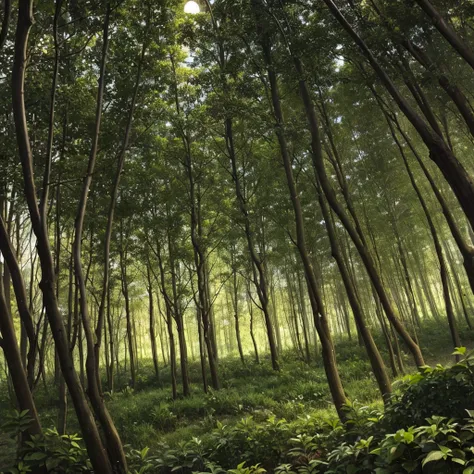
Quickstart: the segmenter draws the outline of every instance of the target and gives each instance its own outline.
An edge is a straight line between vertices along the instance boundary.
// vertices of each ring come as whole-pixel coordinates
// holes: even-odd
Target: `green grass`
[[[204,437],[220,423],[231,427],[244,417],[251,416],[256,420],[265,420],[272,414],[289,422],[305,416],[328,418],[335,417],[323,367],[320,359],[308,365],[298,359],[293,352],[282,354],[282,372],[273,372],[269,360],[264,359],[262,364],[256,365],[249,356],[245,366],[237,359],[221,359],[219,367],[222,390],[203,393],[200,378],[200,365],[196,362],[190,363],[190,372],[192,393],[190,397],[171,400],[170,374],[164,367],[159,384],[156,379],[151,361],[141,361],[137,388],[133,391],[126,388],[127,374],[117,376],[117,389],[115,393],[106,395],[108,407],[124,442],[138,449],[148,446],[152,450],[164,442],[172,447],[196,437]],[[350,400],[366,405],[382,406],[380,396],[363,349],[358,346],[356,341],[346,341],[337,342],[338,364],[345,389]],[[435,324],[428,324],[423,328],[421,344],[429,364],[441,363],[448,364],[454,359],[450,356],[452,349],[448,331]],[[35,395],[43,427],[53,427],[56,419],[56,402],[52,389],[47,395],[41,385]],[[0,435],[0,468],[6,464],[10,459],[16,445]],[[11,409],[4,387],[0,387],[0,421]],[[78,432],[78,425],[71,407],[68,422],[68,432]],[[465,331],[462,335],[464,345],[471,346],[474,334]],[[414,370],[406,353],[404,357],[407,370]]]

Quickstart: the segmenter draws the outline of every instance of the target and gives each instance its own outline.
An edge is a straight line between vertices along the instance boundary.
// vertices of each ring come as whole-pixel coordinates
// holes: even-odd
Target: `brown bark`
[[[2,217],[0,215],[0,250],[5,260],[5,263],[8,267],[10,276],[13,286],[19,314],[29,342],[29,348],[27,356],[27,363],[26,367],[30,386],[32,385],[34,377],[35,358],[37,346],[37,337],[32,315],[28,303],[26,288],[18,261],[6,227]],[[6,302],[5,303],[8,311],[8,306]]]
[[[444,37],[464,60],[468,63],[470,67],[474,69],[474,52],[469,47],[444,19],[437,9],[433,5],[429,0],[415,0],[416,2],[431,19],[435,27]]]
[[[105,443],[111,464],[113,469],[124,474],[127,470],[127,463],[121,439],[105,404],[102,394],[98,372],[98,361],[96,357],[93,332],[87,300],[86,279],[83,274],[82,261],[82,237],[89,192],[97,158],[97,154],[102,115],[103,102],[105,86],[105,73],[108,49],[111,6],[108,3],[103,29],[103,41],[96,103],[95,122],[86,174],[83,180],[83,185],[75,221],[74,258],[74,267],[79,293],[79,300],[83,326],[87,349],[86,363],[87,391],[94,413],[103,431]]]
[[[127,271],[127,253],[123,243],[123,226],[121,221],[121,239],[119,252],[121,273],[121,287],[125,305],[126,327],[126,335],[130,360],[131,387],[135,389],[136,383],[136,357],[134,346],[133,325],[130,307],[129,287]]]
[[[344,285],[358,330],[363,340],[369,360],[381,394],[385,403],[389,402],[391,391],[391,383],[386,371],[384,363],[370,331],[366,323],[364,315],[356,290],[354,283],[346,266],[340,250],[334,224],[321,190],[318,183],[318,197],[320,205],[326,225],[326,228],[330,242],[332,255],[338,266]]]
[[[178,334],[178,342],[180,354],[180,365],[183,390],[183,395],[186,397],[190,395],[190,385],[188,365],[188,359],[186,339],[183,315],[181,307],[180,296],[178,293],[177,282],[177,269],[174,254],[175,251],[170,232],[168,232],[168,240],[169,262],[171,274],[172,304],[172,314],[176,323]]]
[[[12,94],[13,110],[17,140],[24,182],[24,190],[31,222],[36,237],[42,272],[42,279],[40,285],[43,295],[43,300],[59,357],[61,368],[71,396],[91,462],[95,470],[108,474],[112,474],[112,469],[78,378],[69,349],[69,345],[56,295],[54,267],[47,231],[46,223],[42,221],[40,212],[37,203],[33,167],[33,157],[28,132],[24,99],[24,90],[27,46],[29,34],[33,21],[33,1],[26,0],[19,3],[17,30],[16,31],[14,61],[12,75]]]
[[[232,274],[232,290],[231,298],[234,316],[234,325],[235,333],[239,355],[241,361],[245,366],[245,359],[242,344],[240,331],[239,310],[239,288],[237,271],[234,252],[236,248],[231,248]]]
[[[407,118],[412,124],[429,150],[432,161],[436,164],[451,187],[472,226],[474,227],[474,184],[473,179],[445,142],[416,112],[402,95],[361,37],[355,31],[336,5],[333,0],[324,0],[330,11],[361,50],[384,86]]]
[[[296,230],[296,244],[304,269],[313,315],[314,323],[319,335],[321,343],[323,362],[330,390],[336,409],[341,420],[345,419],[344,407],[347,401],[337,367],[334,347],[322,301],[319,285],[307,250],[302,208],[293,174],[292,164],[284,131],[284,120],[281,105],[277,79],[272,60],[270,39],[266,30],[261,10],[262,6],[260,0],[253,0],[252,5],[255,15],[257,27],[257,32],[264,57],[270,87],[271,103],[276,123],[275,128],[286,177],[294,214]]]
[[[39,435],[42,433],[41,426],[36,408],[30,388],[25,370],[23,366],[12,317],[7,307],[3,287],[0,283],[0,321],[1,345],[8,367],[11,380],[20,411],[28,410],[28,415],[32,420],[27,429],[28,436]]]
[[[252,299],[251,294],[250,284],[248,282],[247,287],[247,294],[248,296],[247,301],[250,319],[250,334],[252,341],[254,349],[255,357],[255,362],[260,365],[260,361],[258,347],[257,342],[254,331],[254,316]]]

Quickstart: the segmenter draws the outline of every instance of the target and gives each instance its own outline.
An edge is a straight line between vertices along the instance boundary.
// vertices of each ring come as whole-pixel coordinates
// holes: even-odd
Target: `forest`
[[[465,0],[0,0],[0,473],[203,474],[474,473],[474,47],[474,2]]]

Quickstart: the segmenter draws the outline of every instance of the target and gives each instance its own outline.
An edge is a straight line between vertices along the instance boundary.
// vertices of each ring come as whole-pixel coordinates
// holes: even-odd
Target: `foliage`
[[[425,419],[434,415],[461,419],[465,414],[465,409],[474,410],[474,389],[473,352],[466,354],[464,359],[447,369],[438,364],[435,368],[427,367],[420,368],[419,372],[405,377],[401,382],[402,386],[402,394],[398,396],[388,409],[386,419],[392,426],[421,425]],[[454,354],[461,355],[465,352],[465,348],[458,348]]]
[[[83,472],[91,472],[91,466],[88,457],[87,452],[81,442],[81,438],[76,435],[59,435],[56,429],[46,429],[43,435],[38,435],[32,436],[24,442],[19,454],[15,467],[5,472],[16,474],[21,474],[36,471],[40,468],[45,468],[48,473],[56,473],[73,474]]]
[[[158,401],[156,390],[143,395],[129,390],[113,395],[111,399],[120,420],[119,406],[127,407],[128,429],[142,429],[143,437],[134,438],[134,445],[149,440],[153,433],[177,430],[186,417],[201,417],[201,434],[182,437],[175,443],[158,442],[151,448],[138,449],[127,445],[130,474],[180,472],[185,474],[198,473],[261,474],[272,471],[278,474],[399,473],[474,473],[474,412],[467,410],[472,402],[472,355],[461,348],[457,352],[465,358],[447,369],[439,365],[434,368],[425,367],[400,381],[398,391],[384,413],[374,407],[353,403],[346,406],[346,421],[342,423],[333,417],[324,417],[321,411],[300,412],[289,419],[277,416],[268,409],[260,409],[258,403],[266,404],[264,399],[251,407],[238,407],[237,387],[171,402]],[[87,472],[89,468],[86,454],[78,436],[59,436],[55,430],[47,430],[43,438],[33,437],[21,452],[13,472],[21,473],[45,462],[53,472]],[[4,425],[14,437],[25,431],[29,422],[28,414],[15,412]],[[295,366],[294,375],[285,372],[280,375],[281,388],[298,387],[304,373]],[[448,410],[457,410],[458,417],[449,417],[439,413],[447,402],[446,392],[450,397]],[[291,413],[291,398],[273,406]],[[262,386],[276,382],[271,371],[260,381]],[[241,394],[240,404],[255,397],[257,393]],[[302,396],[302,402],[293,402],[293,408],[312,401]],[[417,409],[430,414],[422,421]],[[229,380],[239,380],[233,377],[232,368],[228,368]],[[428,397],[433,387],[438,388],[436,396]],[[242,387],[248,382],[244,374],[240,374],[243,380]],[[418,402],[424,396],[425,403]]]

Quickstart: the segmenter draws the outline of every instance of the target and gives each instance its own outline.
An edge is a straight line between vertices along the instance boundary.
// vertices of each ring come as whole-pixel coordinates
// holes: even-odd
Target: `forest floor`
[[[204,437],[220,424],[233,426],[243,418],[250,416],[260,420],[271,416],[291,422],[303,417],[335,418],[335,411],[332,406],[323,368],[319,359],[308,365],[300,360],[294,352],[286,352],[282,358],[282,370],[277,373],[271,369],[270,361],[263,357],[262,363],[257,365],[249,353],[245,367],[238,358],[227,358],[220,361],[219,367],[222,389],[204,394],[200,380],[200,367],[198,361],[190,362],[191,396],[172,401],[169,374],[166,368],[162,370],[160,382],[156,381],[151,361],[140,361],[138,381],[136,390],[128,389],[126,375],[116,376],[116,392],[106,394],[108,406],[124,442],[138,449],[149,447],[151,451],[166,444],[175,447],[195,437]],[[345,340],[336,341],[336,349],[341,377],[349,399],[354,403],[382,408],[380,396],[363,349],[355,341]],[[420,341],[428,365],[448,365],[454,361],[448,328],[440,328],[439,324],[424,325]],[[35,394],[43,428],[54,428],[57,415],[57,400],[51,388],[53,383],[40,386]],[[0,431],[0,470],[11,462],[15,444]],[[0,425],[12,408],[8,401],[8,391],[4,384],[0,388]],[[474,332],[465,330],[462,334],[464,345],[470,348],[474,346]],[[78,428],[72,409],[69,417],[68,432],[77,432]],[[404,354],[405,372],[409,373],[415,370],[408,355]]]

